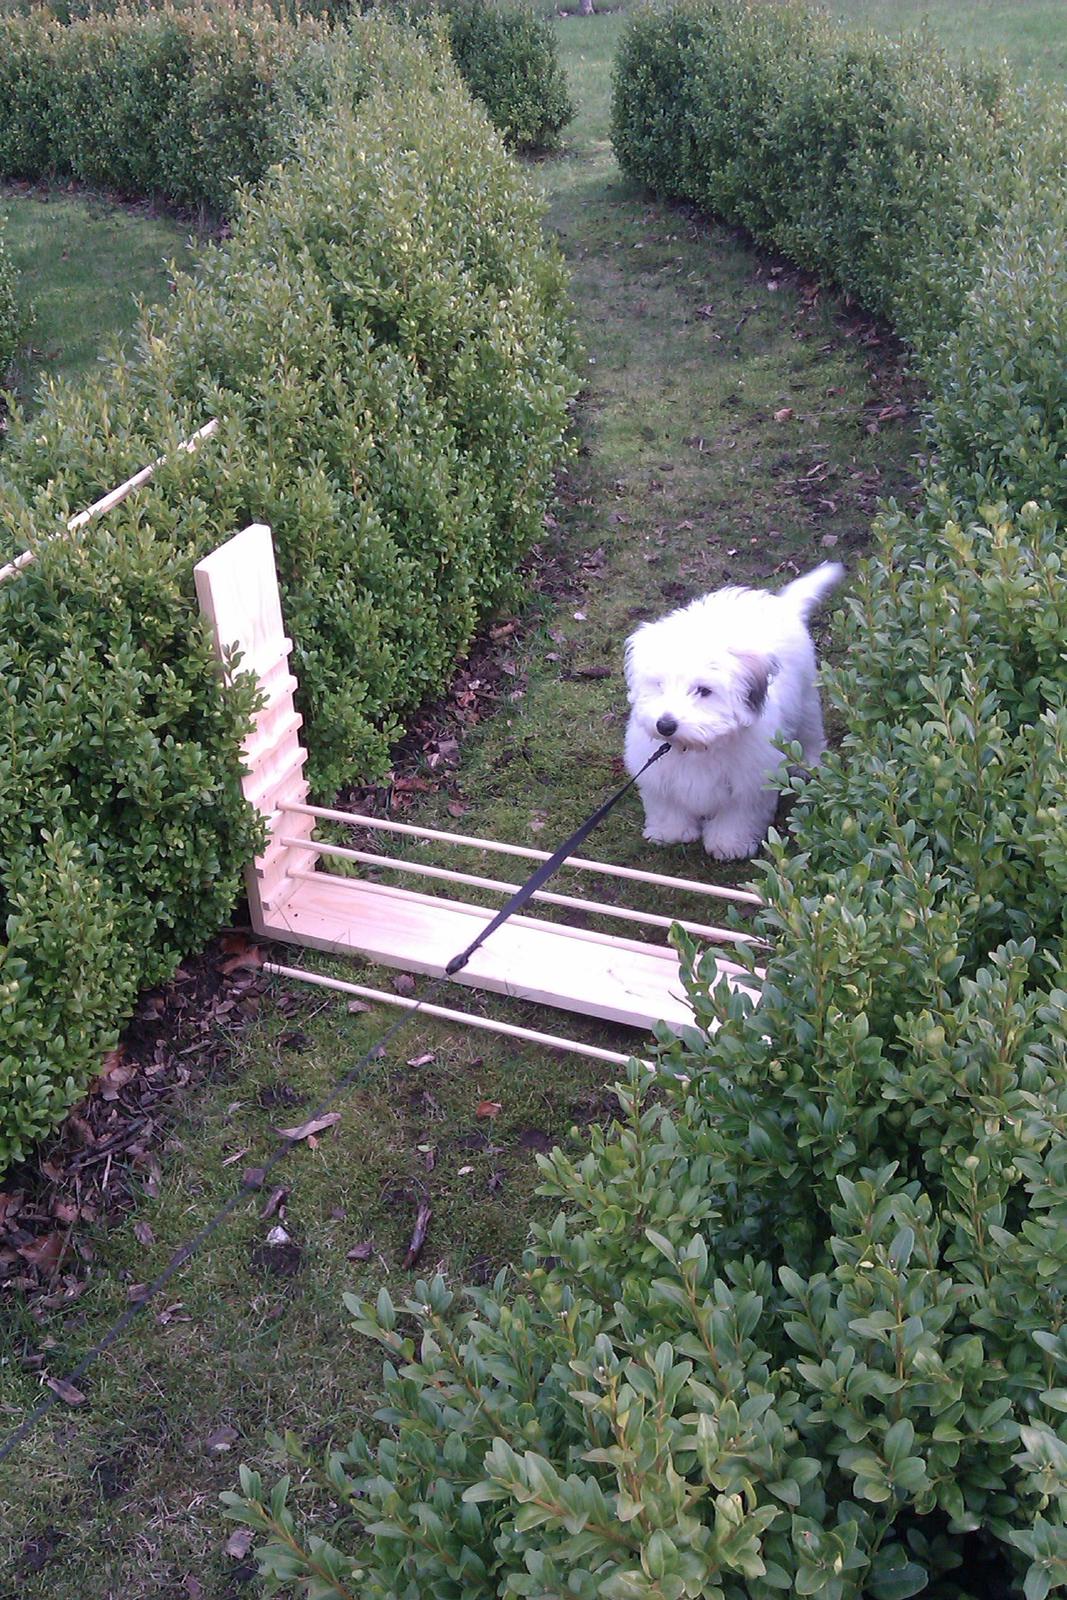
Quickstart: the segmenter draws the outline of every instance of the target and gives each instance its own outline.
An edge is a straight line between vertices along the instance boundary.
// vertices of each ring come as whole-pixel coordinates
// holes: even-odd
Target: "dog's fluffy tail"
[[[841,563],[827,562],[821,564],[810,572],[794,580],[779,591],[779,597],[789,602],[805,622],[825,596],[838,586],[845,574],[845,569]]]

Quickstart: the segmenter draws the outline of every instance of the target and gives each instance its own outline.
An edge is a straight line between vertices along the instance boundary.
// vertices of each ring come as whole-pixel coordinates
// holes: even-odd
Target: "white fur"
[[[631,710],[625,740],[625,768],[633,776],[667,738],[673,748],[637,781],[646,815],[644,837],[668,845],[702,839],[707,853],[720,860],[744,859],[758,852],[775,814],[779,794],[771,779],[783,758],[774,741],[800,741],[806,763],[816,765],[825,745],[813,646],[805,622],[821,599],[843,579],[844,568],[826,562],[776,593],[735,587],[721,589],[636,630],[626,642],[625,672]]]

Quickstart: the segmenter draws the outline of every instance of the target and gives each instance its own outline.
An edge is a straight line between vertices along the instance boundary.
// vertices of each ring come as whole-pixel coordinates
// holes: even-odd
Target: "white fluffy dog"
[[[722,861],[749,857],[759,851],[777,808],[778,791],[770,780],[783,758],[774,741],[800,741],[806,763],[816,764],[825,744],[813,646],[805,622],[823,597],[839,584],[845,572],[839,563],[825,563],[775,593],[737,587],[723,588],[636,630],[627,641],[625,667],[631,712],[625,739],[625,767],[633,776],[666,739],[672,748],[637,781],[645,809],[644,837],[656,843],[674,844],[702,839],[708,854]]]

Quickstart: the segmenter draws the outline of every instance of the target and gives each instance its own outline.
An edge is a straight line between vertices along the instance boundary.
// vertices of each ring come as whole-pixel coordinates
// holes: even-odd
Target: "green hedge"
[[[1019,149],[1025,145],[1030,178],[1052,180],[1064,147],[1051,140],[1047,150],[1028,102],[1005,75],[952,68],[926,38],[898,41],[845,31],[803,6],[680,5],[638,14],[622,40],[614,71],[613,144],[622,168],[659,191],[686,198],[842,285],[916,344],[935,345],[956,326],[986,233],[1019,193]]]
[[[522,5],[501,4],[496,0],[447,0],[441,7],[455,63],[470,92],[485,105],[491,119],[509,145],[521,150],[541,150],[556,145],[561,130],[575,113],[559,58],[556,34],[548,20]]]
[[[1060,134],[1054,118],[1001,170],[991,152],[1023,130],[1021,107],[978,81],[955,105],[974,148],[922,108],[945,70],[918,49],[848,42],[791,12],[714,8],[644,14],[630,28],[617,77],[616,122],[636,170],[670,192],[689,193],[734,219],[788,225],[796,258],[847,283],[864,273],[924,352],[940,453],[920,516],[884,509],[872,558],[855,574],[827,695],[847,733],[811,778],[797,778],[789,845],[771,834],[760,926],[773,942],[759,1007],[715,984],[714,966],[679,935],[699,1027],[665,1048],[660,1076],[632,1066],[617,1122],[578,1157],[541,1157],[545,1191],[563,1206],[514,1275],[458,1297],[442,1280],[418,1284],[404,1306],[348,1298],[354,1327],[386,1351],[380,1437],[358,1436],[326,1464],[333,1518],[301,1519],[247,1471],[228,1511],[268,1536],[258,1559],[270,1582],[318,1596],[573,1596],[577,1600],[768,1600],[793,1593],[833,1600],[987,1600],[991,1594],[1038,1600],[1067,1588],[1067,604],[1062,575],[1062,195],[1045,160]],[[973,174],[1009,204],[987,237],[968,232]],[[923,276],[940,257],[948,278]]]
[[[976,471],[1067,509],[1062,465],[1067,418],[1067,366],[1062,307],[1062,242],[1066,228],[1067,116],[1062,102],[1045,101],[1011,85],[1006,72],[951,67],[926,38],[897,42],[841,29],[801,6],[677,5],[637,15],[622,41],[614,73],[613,142],[623,170],[660,192],[690,200],[837,283],[889,322],[918,351],[940,426],[936,441],[954,485],[977,505]],[[942,347],[950,337],[956,347],[950,364]],[[1033,337],[1022,332],[1036,315]]]
[[[982,255],[976,281],[967,296],[957,326],[931,366],[933,436],[941,469],[955,488],[973,505],[1002,490],[1015,505],[1035,498],[1067,516],[1067,200],[1061,185],[1029,196],[1010,214]]]
[[[228,211],[235,183],[253,181],[287,150],[286,132],[323,98],[323,51],[332,25],[373,7],[350,0],[306,0],[300,4],[193,0],[155,7],[81,0],[44,5],[27,2],[0,16],[0,177],[66,177],[126,194],[160,196],[175,204]],[[442,18],[460,74],[510,148],[549,148],[573,113],[552,25],[525,6],[490,0],[390,0],[383,11],[432,33],[434,18]]]
[[[175,544],[147,519],[129,516],[113,532],[102,524],[74,540],[56,540],[17,578],[0,585],[0,904],[5,942],[0,945],[0,1171],[55,1125],[82,1093],[141,990],[170,976],[182,954],[201,945],[225,919],[234,899],[241,866],[259,837],[237,783],[239,746],[252,701],[246,683],[230,698],[219,695],[210,650],[191,596],[192,549]],[[181,455],[164,472],[159,494],[193,491]]]
[[[28,778],[3,793],[0,822],[14,842],[0,853],[0,918],[17,909],[22,884],[66,881],[45,854],[45,831],[56,834],[66,874],[86,873],[83,915],[96,917],[107,993],[78,1003],[92,1026],[45,1051],[64,927],[58,914],[50,943],[27,929],[6,956],[26,964],[12,1002],[26,1026],[3,1034],[7,1074],[32,1086],[34,1112],[13,1095],[0,1117],[0,1165],[46,1129],[93,1068],[92,1040],[122,1023],[133,987],[155,981],[219,925],[249,851],[248,825],[229,811],[234,717],[220,710],[190,609],[189,564],[253,519],[272,525],[307,725],[312,779],[321,792],[382,771],[404,715],[441,686],[482,619],[510,590],[521,557],[539,533],[576,381],[566,362],[562,266],[541,240],[538,204],[448,63],[393,24],[366,21],[337,43],[339,83],[327,112],[296,140],[295,156],[239,201],[230,237],[176,282],[168,304],[143,316],[134,350],[85,386],[49,388],[33,415],[16,418],[0,466],[0,520],[9,553],[40,538],[213,414],[222,420],[218,436],[109,513],[100,542],[45,544],[48,562],[0,591],[36,654],[4,673],[10,716],[0,727],[0,772],[25,748],[39,748],[40,813],[17,811]],[[74,622],[43,626],[67,583],[85,589],[90,566],[102,593],[123,574],[117,612],[87,599]],[[72,970],[83,960],[81,928],[72,929],[65,956]],[[40,688],[55,657],[60,712]],[[77,761],[78,737],[92,741],[93,760]],[[352,109],[352,83],[374,84]],[[209,849],[210,818],[217,813],[218,846]],[[60,892],[45,888],[44,921]]]
[[[555,147],[562,127],[575,115],[560,59],[556,34],[549,20],[520,0],[384,0],[385,13],[399,17],[422,32],[439,22],[447,34],[453,59],[470,93],[484,105],[490,118],[509,147],[527,152]],[[374,0],[320,0],[334,15],[356,5],[365,12],[379,9]]]
[[[268,165],[286,153],[291,125],[311,106],[321,106],[325,92],[328,25],[308,19],[286,24],[264,6],[238,10],[222,4],[143,12],[125,8],[60,24],[45,7],[0,18],[0,177],[12,179],[69,178],[130,196],[157,196],[175,204],[228,213],[238,184],[258,181]]]

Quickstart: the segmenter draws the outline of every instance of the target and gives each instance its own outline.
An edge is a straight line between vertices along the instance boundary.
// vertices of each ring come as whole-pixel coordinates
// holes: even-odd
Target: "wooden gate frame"
[[[264,938],[346,955],[441,978],[450,959],[465,948],[493,913],[484,907],[321,870],[320,863],[332,857],[509,893],[518,885],[320,842],[313,837],[317,821],[328,821],[536,860],[547,859],[546,852],[310,805],[304,770],[307,754],[298,737],[302,722],[292,699],[299,685],[288,664],[293,642],[285,636],[270,528],[254,523],[196,564],[196,592],[226,678],[252,672],[261,688],[262,705],[243,747],[243,793],[266,821],[266,848],[245,871],[245,882],[253,927]],[[662,1022],[674,1031],[694,1023],[675,952],[669,945],[641,941],[517,914],[501,926],[451,981],[647,1030]],[[762,904],[754,893],[573,858],[567,866],[747,905]],[[627,1056],[445,1008],[420,1004],[426,1012],[621,1063]],[[541,890],[537,899],[666,928],[676,919]],[[394,994],[269,963],[268,970],[394,1005],[417,1005]],[[725,959],[716,964],[730,986],[760,997],[751,971]],[[731,930],[683,921],[679,925],[705,939],[727,942],[755,940]]]

